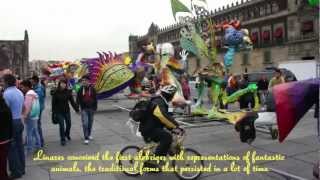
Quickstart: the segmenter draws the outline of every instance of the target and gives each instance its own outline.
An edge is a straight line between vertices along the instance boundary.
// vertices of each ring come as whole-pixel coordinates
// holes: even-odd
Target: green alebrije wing
[[[211,47],[210,54],[210,59],[213,63],[216,62],[217,52],[217,51],[216,47],[212,48]]]
[[[171,0],[172,12],[175,20],[176,18],[176,14],[179,12],[191,12],[185,5],[178,0]]]
[[[180,40],[180,43],[181,47],[189,52],[194,53],[192,54],[197,55],[197,51],[198,52],[196,47],[195,46],[193,42],[186,38],[182,37]]]
[[[197,49],[197,56],[201,59],[205,59],[209,57],[208,47],[207,46],[205,42],[201,37],[200,35],[196,33],[192,33],[192,38],[195,45]]]
[[[210,42],[211,46],[210,50],[209,54],[210,52],[210,60],[212,63],[216,62],[217,56],[217,50],[215,36],[215,29],[213,28],[214,26],[214,22],[213,24],[212,20],[207,20],[207,22],[209,25],[209,32],[208,30],[210,37]]]

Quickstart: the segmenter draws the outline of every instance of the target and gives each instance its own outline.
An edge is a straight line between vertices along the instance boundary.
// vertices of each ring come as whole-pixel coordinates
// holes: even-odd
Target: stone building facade
[[[40,75],[41,77],[42,73],[42,68],[47,66],[49,63],[48,61],[42,60],[31,60],[33,61],[29,61],[29,71],[31,75]]]
[[[291,60],[305,60],[314,59],[319,60],[319,13],[317,8],[310,7],[306,0],[242,0],[234,4],[228,5],[210,12],[210,18],[217,23],[221,23],[225,21],[235,20],[240,20],[243,28],[247,28],[254,43],[254,49],[250,52],[241,52],[237,53],[234,60],[234,64],[232,68],[232,72],[237,73],[257,71],[269,66],[277,66],[279,62]],[[183,24],[175,24],[164,28],[160,28],[156,25],[152,23],[147,34],[143,36],[129,36],[129,51],[133,54],[138,50],[139,44],[147,40],[150,40],[157,44],[168,42],[172,43],[178,51],[179,49],[180,30]],[[223,56],[226,51],[223,47],[223,33],[218,31],[216,37],[218,48],[218,59],[222,61]],[[194,71],[196,60],[191,55],[189,58],[189,73]],[[202,62],[200,66],[206,66],[208,62]]]
[[[24,40],[0,40],[0,69],[5,69],[10,68],[13,72],[21,77],[27,77],[29,74],[29,40],[28,33],[26,30],[25,33]]]

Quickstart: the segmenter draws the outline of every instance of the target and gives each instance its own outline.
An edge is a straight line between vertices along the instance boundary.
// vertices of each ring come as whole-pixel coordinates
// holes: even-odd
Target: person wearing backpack
[[[25,95],[24,106],[22,114],[22,118],[26,125],[26,145],[27,153],[32,153],[36,150],[40,149],[41,147],[40,137],[38,129],[38,122],[40,114],[40,105],[38,96],[36,92],[32,89],[32,85],[31,81],[27,80],[23,80],[20,85],[21,89]]]
[[[83,77],[81,81],[82,85],[79,90],[77,94],[77,102],[81,109],[81,116],[83,129],[84,137],[84,142],[85,144],[89,144],[89,140],[93,139],[91,135],[94,118],[94,113],[97,109],[97,103],[96,92],[93,86],[91,86],[89,82],[90,78],[87,74],[86,76]]]
[[[169,104],[172,100],[177,90],[177,87],[173,85],[168,85],[161,88],[159,96],[152,98],[148,106],[145,118],[140,121],[139,129],[146,142],[150,141],[159,142],[159,144],[155,152],[155,156],[166,156],[168,152],[173,141],[172,134],[165,130],[164,128],[171,130],[177,129],[179,125],[169,113],[168,111],[169,107]]]
[[[42,83],[40,83],[40,81],[39,77],[35,75],[31,78],[31,82],[33,86],[33,90],[37,93],[39,99],[40,107],[40,113],[38,123],[38,128],[40,139],[41,147],[44,147],[44,140],[42,130],[41,120],[43,109],[44,111],[45,105],[46,91],[45,86],[42,85]]]

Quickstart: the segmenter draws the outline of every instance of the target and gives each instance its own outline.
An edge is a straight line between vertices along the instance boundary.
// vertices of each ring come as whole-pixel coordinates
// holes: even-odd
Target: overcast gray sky
[[[119,52],[128,51],[128,37],[130,34],[141,35],[145,34],[153,21],[161,27],[174,23],[171,8],[170,0],[22,0],[10,0],[1,3],[0,12],[0,40],[14,40],[23,39],[25,29],[29,31],[30,47],[30,60],[39,59],[49,60],[56,59],[72,60],[84,57],[92,57],[96,56],[96,51],[114,51]],[[213,9],[238,1],[236,0],[207,0],[209,9]],[[190,0],[182,0],[186,5],[190,6]]]

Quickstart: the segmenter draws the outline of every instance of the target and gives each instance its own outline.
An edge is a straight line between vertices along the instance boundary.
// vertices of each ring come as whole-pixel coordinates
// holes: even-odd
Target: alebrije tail
[[[236,48],[234,47],[229,47],[227,52],[224,57],[224,65],[226,69],[228,69],[232,66],[234,57],[235,55]]]

